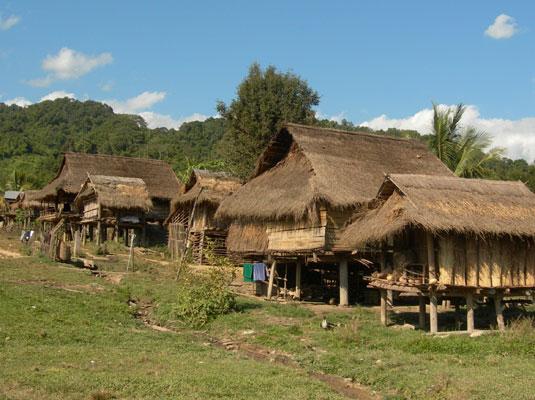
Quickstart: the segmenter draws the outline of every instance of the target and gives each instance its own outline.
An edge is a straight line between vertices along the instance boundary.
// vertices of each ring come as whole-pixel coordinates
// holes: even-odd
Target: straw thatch
[[[226,240],[228,253],[239,253],[243,255],[247,254],[256,255],[262,255],[266,253],[268,248],[268,236],[264,226],[252,223],[244,223],[234,222],[229,226],[228,235]]]
[[[39,199],[41,195],[40,191],[38,190],[25,190],[22,196],[21,205],[22,209],[42,208],[42,204],[40,200]]]
[[[252,179],[231,196],[222,201],[217,213],[217,217],[243,221],[276,220],[287,219],[298,220],[306,216],[316,215],[315,210],[320,205],[341,209],[354,207],[373,198],[386,173],[424,173],[432,175],[451,176],[451,172],[426,147],[423,143],[408,139],[396,138],[364,133],[359,133],[292,124],[286,124],[274,137],[260,158]]]
[[[409,226],[418,227],[431,232],[454,232],[464,234],[508,236],[535,236],[535,196],[522,182],[513,182],[418,175],[389,175],[381,187],[375,203],[370,205],[370,209],[363,211],[356,215],[354,221],[345,229],[340,242],[340,248],[356,248],[366,243],[379,242]]]
[[[165,161],[157,160],[116,156],[75,153],[65,153],[60,169],[56,177],[40,191],[40,200],[53,200],[60,191],[74,196],[80,190],[81,186],[87,179],[87,174],[96,175],[113,176],[133,178],[140,178],[145,182],[150,198],[155,198],[171,200],[180,189],[180,184],[172,169]]]
[[[112,176],[93,175],[89,175],[85,183],[76,198],[75,203],[81,210],[84,200],[90,197],[96,196],[97,202],[103,207],[114,210],[132,210],[147,211],[152,208],[152,202],[149,196],[145,182],[142,179]]]
[[[216,172],[199,169],[194,169],[192,172],[188,181],[183,187],[180,194],[173,200],[171,215],[179,208],[190,206],[196,201],[198,206],[203,204],[207,204],[215,208],[219,205],[224,198],[230,195],[238,189],[241,185],[240,180],[224,172]]]

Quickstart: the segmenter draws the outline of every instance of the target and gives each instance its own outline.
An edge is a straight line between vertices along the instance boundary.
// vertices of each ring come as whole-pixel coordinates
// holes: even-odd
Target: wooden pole
[[[74,242],[73,255],[74,257],[78,257],[79,250],[80,246],[80,232],[77,228],[74,233]]]
[[[272,295],[273,285],[276,268],[276,265],[277,263],[275,259],[272,263],[270,270],[270,273],[268,285],[267,299],[271,299]]]
[[[296,299],[301,299],[301,289],[302,269],[302,264],[300,260],[297,260],[296,265],[296,280],[295,295]]]
[[[127,265],[127,273],[129,270],[131,266],[132,270],[133,272],[134,270],[134,252],[133,250],[134,240],[136,236],[137,235],[133,234],[131,236],[130,244],[129,257]]]
[[[474,323],[474,303],[473,294],[470,292],[466,294],[467,316],[467,330],[470,334],[474,331],[475,324]]]
[[[430,282],[434,280],[436,282],[437,278],[436,269],[435,255],[434,240],[433,236],[431,233],[427,233],[426,236],[427,251],[428,265],[429,270],[428,273],[428,277]]]
[[[495,308],[496,312],[496,317],[498,328],[501,332],[505,330],[505,326],[503,314],[503,306],[502,299],[503,295],[501,293],[497,293],[494,297]]]
[[[380,291],[380,301],[381,317],[380,315],[381,320],[381,324],[384,326],[388,326],[388,308],[387,291],[383,289],[381,290]]]
[[[342,259],[339,263],[339,295],[340,299],[339,304],[341,306],[349,306],[348,291],[348,263],[347,259]]]
[[[419,299],[419,328],[424,331],[426,324],[426,304],[425,297],[420,294],[418,295]]]
[[[430,294],[430,329],[431,333],[437,333],[438,331],[438,323],[437,302],[438,304],[437,296],[434,290],[431,290],[429,294]]]

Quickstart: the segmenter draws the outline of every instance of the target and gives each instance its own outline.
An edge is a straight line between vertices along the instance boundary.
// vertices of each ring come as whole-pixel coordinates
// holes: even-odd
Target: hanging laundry
[[[253,280],[256,281],[265,281],[266,279],[266,265],[263,263],[254,263],[253,266]]]
[[[243,264],[243,281],[246,282],[253,282],[253,264],[252,264],[247,263]]]

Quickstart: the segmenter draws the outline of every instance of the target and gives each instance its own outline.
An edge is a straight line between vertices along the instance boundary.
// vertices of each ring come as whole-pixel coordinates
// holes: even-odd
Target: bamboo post
[[[435,289],[432,289],[429,294],[430,294],[430,329],[431,333],[437,333],[438,331],[438,323],[437,302],[438,304],[437,296],[434,290]]]
[[[276,265],[277,263],[275,259],[272,263],[270,270],[270,273],[268,285],[267,299],[271,299],[272,295],[273,286],[275,273],[276,269]]]
[[[473,294],[470,292],[466,294],[467,316],[467,330],[470,334],[474,331],[474,303]]]
[[[133,272],[134,270],[134,252],[133,250],[134,240],[136,236],[136,235],[132,233],[130,241],[130,244],[129,257],[127,265],[127,273],[129,270],[131,266],[132,270]]]
[[[384,326],[388,326],[388,306],[387,291],[383,289],[381,290],[380,291],[380,296],[381,320],[381,324]]]
[[[339,306],[349,306],[348,291],[348,263],[347,259],[342,259],[339,264]]]
[[[426,236],[427,251],[428,265],[429,270],[428,273],[428,277],[430,282],[433,280],[437,281],[436,266],[435,255],[434,240],[433,236],[431,233],[427,233]]]
[[[74,235],[74,242],[73,255],[74,257],[78,257],[79,250],[80,246],[80,232],[79,230],[75,230]]]
[[[419,301],[419,328],[424,331],[426,324],[426,304],[425,297],[421,294],[418,295]]]
[[[295,297],[300,300],[301,298],[301,289],[302,269],[302,264],[300,260],[297,260],[296,265],[296,282],[295,293]]]
[[[503,304],[502,299],[503,295],[501,293],[497,293],[494,297],[495,308],[496,312],[496,317],[498,328],[501,332],[505,330],[505,326],[503,314]]]

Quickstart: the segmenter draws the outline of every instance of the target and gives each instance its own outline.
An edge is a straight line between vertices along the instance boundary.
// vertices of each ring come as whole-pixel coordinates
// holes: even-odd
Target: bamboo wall
[[[289,221],[273,222],[268,223],[266,228],[268,239],[268,251],[290,252],[317,249],[325,247],[326,240],[327,212],[323,210],[318,213],[317,221],[310,221],[308,220],[296,222]]]

